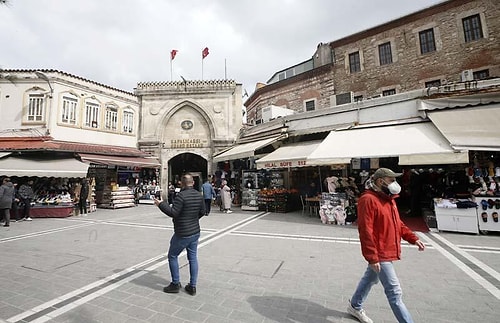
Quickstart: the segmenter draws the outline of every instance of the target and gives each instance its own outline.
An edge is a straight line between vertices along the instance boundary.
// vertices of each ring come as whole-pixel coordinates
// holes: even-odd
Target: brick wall
[[[500,76],[500,18],[500,6],[496,0],[483,0],[464,3],[457,7],[450,7],[444,12],[436,12],[418,19],[401,19],[400,25],[353,42],[335,46],[335,41],[331,44],[335,54],[334,80],[337,93],[353,91],[365,98],[381,94],[384,89],[395,88],[399,93],[424,87],[425,82],[433,80],[439,80],[443,83],[460,81],[460,74],[463,70],[470,69],[474,71],[488,69],[490,76]],[[484,38],[479,40],[466,43],[463,38],[462,18],[479,13],[483,26]],[[437,50],[426,54],[420,54],[419,32],[430,28],[434,30],[435,41]],[[380,66],[378,56],[378,45],[387,42],[391,42],[393,64]],[[349,53],[360,51],[362,66],[361,72],[349,73]]]

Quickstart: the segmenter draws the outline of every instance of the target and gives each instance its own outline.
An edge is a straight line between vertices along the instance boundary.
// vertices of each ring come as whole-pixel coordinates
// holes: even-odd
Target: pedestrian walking
[[[5,222],[3,226],[8,228],[10,225],[10,211],[15,194],[13,185],[9,177],[4,178],[0,187],[0,212],[3,216]]]
[[[21,199],[21,203],[23,204],[22,213],[23,220],[28,221],[32,221],[32,218],[30,217],[31,203],[34,197],[34,194],[32,186],[33,184],[33,180],[29,179],[26,183],[22,184],[19,189],[18,194]]]
[[[231,197],[231,189],[226,180],[223,180],[221,184],[221,199],[223,211],[225,213],[232,213],[232,211],[230,210],[232,202]]]
[[[205,205],[205,215],[208,216],[211,210],[211,205],[213,200],[215,200],[216,194],[214,189],[208,178],[207,178],[206,182],[202,185],[202,189]]]
[[[16,182],[12,182],[14,189],[14,195],[11,209],[14,216],[14,218],[15,222],[16,222],[20,221],[19,210],[19,203],[21,199],[20,198],[18,192],[18,183]]]
[[[87,216],[87,203],[89,192],[89,186],[88,181],[85,177],[81,182],[81,186],[80,190],[78,203],[79,207],[80,215]]]
[[[162,290],[166,293],[178,293],[181,287],[178,259],[179,254],[186,248],[189,263],[190,281],[185,287],[185,291],[193,297],[196,293],[196,288],[198,273],[198,265],[197,252],[198,242],[200,235],[200,228],[199,219],[205,215],[205,211],[203,198],[193,186],[194,182],[192,175],[186,174],[182,176],[181,185],[181,190],[176,196],[171,207],[167,201],[163,201],[154,198],[154,203],[162,212],[171,217],[174,225],[174,233],[171,238],[168,254],[169,267],[171,276],[171,283]]]
[[[401,221],[395,200],[400,192],[401,188],[395,178],[402,175],[386,168],[379,168],[365,184],[366,189],[358,201],[358,229],[362,253],[367,262],[368,266],[355,291],[349,302],[347,312],[363,323],[373,323],[363,309],[363,305],[373,285],[377,284],[379,280],[382,284],[391,309],[399,322],[414,322],[402,299],[402,290],[397,276],[393,266],[393,261],[399,260],[401,256],[401,238],[417,246],[420,251],[424,250],[425,246],[411,230]]]

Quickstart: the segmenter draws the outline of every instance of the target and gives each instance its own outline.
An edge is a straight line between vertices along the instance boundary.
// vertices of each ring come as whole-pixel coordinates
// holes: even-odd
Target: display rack
[[[241,209],[244,210],[255,210],[253,211],[259,210],[258,194],[259,190],[257,189],[248,189],[248,188],[242,190],[242,202]]]
[[[112,191],[111,188],[106,188],[103,192],[102,198],[100,204],[98,204],[98,208],[108,208],[113,209],[129,207],[135,207],[133,191],[126,187],[116,187]]]
[[[477,220],[479,224],[479,229],[481,233],[494,232],[500,232],[500,217],[499,219],[500,211],[500,197],[486,197],[476,197],[476,201],[477,201],[479,205],[483,205],[482,200],[486,201],[485,208],[486,206],[486,211],[482,206],[477,209]]]

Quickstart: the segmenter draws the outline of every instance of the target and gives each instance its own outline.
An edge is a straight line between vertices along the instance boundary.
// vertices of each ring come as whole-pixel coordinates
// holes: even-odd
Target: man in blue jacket
[[[186,292],[193,296],[196,294],[196,287],[198,272],[197,250],[200,233],[199,219],[205,215],[204,199],[199,192],[193,188],[194,182],[192,175],[186,174],[182,176],[181,185],[181,191],[178,193],[171,206],[165,201],[161,202],[155,198],[154,203],[162,212],[171,217],[174,225],[174,233],[171,239],[168,254],[169,267],[171,275],[171,283],[162,290],[166,293],[178,293],[181,287],[179,270],[178,257],[181,252],[186,248],[190,272],[190,282],[185,287]]]
[[[215,191],[212,185],[209,181],[208,178],[205,183],[202,185],[202,189],[205,205],[205,215],[208,216],[211,210],[211,204],[214,199],[215,199],[216,195]]]

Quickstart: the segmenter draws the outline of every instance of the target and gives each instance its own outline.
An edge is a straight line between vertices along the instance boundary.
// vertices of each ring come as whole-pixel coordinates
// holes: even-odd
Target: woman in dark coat
[[[10,227],[10,211],[14,197],[14,187],[12,183],[9,178],[4,178],[1,186],[0,187],[0,212],[3,216],[5,220],[4,227]]]

